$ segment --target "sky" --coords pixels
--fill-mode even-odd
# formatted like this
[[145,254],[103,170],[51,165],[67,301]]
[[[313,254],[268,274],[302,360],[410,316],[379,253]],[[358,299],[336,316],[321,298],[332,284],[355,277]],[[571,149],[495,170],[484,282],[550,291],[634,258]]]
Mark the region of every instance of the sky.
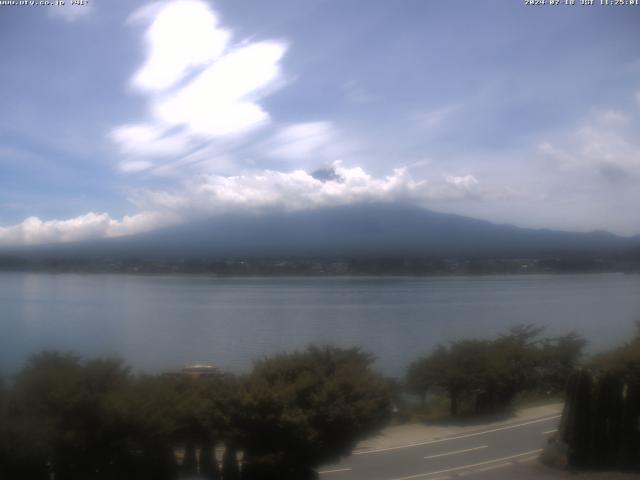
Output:
[[16,5],[0,1],[0,246],[44,243],[126,235],[228,212],[308,209],[364,202],[402,201],[437,210],[526,227],[584,231],[606,230],[625,235],[640,234],[640,122],[640,6],[622,5],[525,5],[524,1],[324,0],[177,0],[152,3],[128,0],[89,0],[83,5]]

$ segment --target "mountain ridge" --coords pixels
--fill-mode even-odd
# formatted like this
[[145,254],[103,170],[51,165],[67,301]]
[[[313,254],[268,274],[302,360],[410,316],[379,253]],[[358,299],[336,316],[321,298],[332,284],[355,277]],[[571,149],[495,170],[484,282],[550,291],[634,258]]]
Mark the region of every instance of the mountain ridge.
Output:
[[589,254],[594,255],[610,254],[640,247],[640,237],[622,237],[606,231],[578,232],[524,228],[508,224],[500,224],[461,215],[442,213],[416,206],[399,203],[368,203],[291,212],[245,213],[225,214],[178,226],[168,227],[131,236],[66,243],[0,249],[0,255],[18,255],[24,257],[88,257],[184,258],[258,256],[325,257],[373,256],[456,256],[505,257]]

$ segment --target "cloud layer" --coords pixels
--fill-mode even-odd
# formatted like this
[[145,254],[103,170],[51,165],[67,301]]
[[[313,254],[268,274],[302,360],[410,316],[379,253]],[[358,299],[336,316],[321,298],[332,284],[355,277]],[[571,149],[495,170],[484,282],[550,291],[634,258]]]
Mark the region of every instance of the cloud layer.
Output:
[[457,199],[482,194],[474,177],[447,177],[440,182],[415,181],[405,169],[396,169],[389,175],[383,178],[375,178],[359,167],[347,168],[336,162],[332,168],[332,174],[329,179],[321,179],[302,170],[295,170],[288,173],[268,170],[256,173],[231,176],[204,175],[185,184],[182,188],[171,191],[154,191],[136,192],[131,199],[142,212],[117,220],[104,213],[89,213],[72,219],[44,221],[35,217],[30,217],[20,224],[0,229],[0,245],[31,244],[74,241],[87,239],[128,235],[218,214],[250,210],[255,211],[278,209],[292,211],[365,202],[409,201],[423,204],[435,199]]
[[95,213],[91,212],[74,218],[62,220],[52,220],[44,221],[37,217],[29,217],[19,224],[7,227],[0,227],[0,246],[27,245],[68,242],[107,237],[119,236],[138,233],[174,223],[176,219],[171,219],[170,215],[150,212],[145,212],[130,216],[125,216],[119,220],[112,219],[107,213]]

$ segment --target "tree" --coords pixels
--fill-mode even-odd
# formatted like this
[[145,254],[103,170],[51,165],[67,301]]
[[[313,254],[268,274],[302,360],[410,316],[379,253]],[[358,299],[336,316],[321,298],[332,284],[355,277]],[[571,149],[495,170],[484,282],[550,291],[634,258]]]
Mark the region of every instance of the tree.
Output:
[[243,479],[281,479],[302,480],[315,477],[314,468],[323,463],[336,460],[350,452],[359,439],[381,427],[390,414],[390,395],[385,380],[370,369],[373,358],[357,349],[345,349],[329,347],[309,347],[306,351],[277,355],[257,362],[245,385],[242,406],[240,445],[244,452]]
[[125,433],[132,457],[127,473],[133,478],[167,480],[175,478],[176,469],[174,451],[178,429],[178,419],[177,408],[180,398],[170,379],[160,377],[144,375],[133,379],[125,393],[120,397],[118,408],[122,412],[124,425],[126,429]]
[[507,408],[519,393],[536,388],[538,379],[536,374],[539,370],[540,358],[540,346],[542,341],[539,336],[545,328],[528,324],[513,327],[505,334],[500,335],[492,344],[496,358],[496,366],[499,370],[499,385],[494,405],[495,409],[502,409]]
[[484,340],[463,340],[450,343],[448,346],[438,346],[432,354],[419,360],[410,366],[408,378],[409,384],[413,386],[414,391],[421,391],[426,392],[426,388],[435,388],[443,390],[449,398],[450,406],[450,414],[454,416],[460,414],[461,402],[465,399],[473,400],[484,394],[493,393],[497,385],[499,375],[498,368],[500,364],[496,361],[491,342]]
[[539,354],[539,369],[538,380],[539,388],[544,392],[548,394],[556,394],[564,392],[566,389],[568,379],[574,371],[578,363],[582,357],[586,341],[574,332],[563,336],[551,339],[544,339],[541,343]]
[[48,479],[52,473],[57,480],[96,479],[169,479],[173,477],[172,458],[172,440],[176,427],[174,408],[176,398],[162,379],[146,377],[134,378],[120,361],[111,359],[83,361],[73,355],[45,352],[31,358],[18,375],[10,395],[8,408],[10,420],[0,441],[9,444],[12,474],[6,478],[37,479]]
[[223,480],[240,480],[240,473],[238,465],[237,455],[237,451],[233,443],[228,441],[225,446],[223,457],[223,461],[222,472]]
[[46,352],[32,357],[16,379],[9,407],[14,428],[7,434],[19,444],[23,442],[34,446],[25,448],[24,443],[20,448],[30,465],[23,464],[16,467],[41,472],[53,471],[58,479],[97,478],[110,472],[121,464],[127,455],[127,448],[121,430],[123,426],[116,404],[116,398],[126,387],[129,376],[128,369],[116,360],[94,360],[83,364],[76,356]]
[[464,396],[470,396],[475,392],[479,392],[483,381],[487,375],[488,345],[486,341],[474,340],[464,340],[451,343],[446,354],[446,364],[440,369],[439,380],[439,385],[447,391],[450,399],[450,415],[457,415],[460,410],[460,402]]
[[445,357],[447,353],[445,347],[439,347],[432,355],[420,358],[409,365],[405,378],[405,386],[409,392],[419,396],[424,405],[428,391],[438,386],[438,381],[439,377],[438,372],[443,366]]
[[[237,417],[238,391],[239,386],[236,378],[228,373],[197,378],[184,377],[170,380],[172,387],[175,391],[176,399],[175,409],[177,422],[175,440],[185,446],[185,462],[183,462],[183,473],[192,474],[197,472],[211,480],[219,478],[220,474],[217,462],[214,456],[214,449],[217,443],[223,440],[233,444],[236,434],[233,423]],[[196,450],[201,451],[198,460],[195,454]]]
[[639,471],[640,467],[640,432],[638,428],[638,418],[640,418],[640,324],[638,335],[627,343],[608,352],[595,356],[585,367],[580,369],[570,378],[560,430],[560,437],[568,446],[568,462],[571,466],[585,468],[618,468]]
[[409,390],[424,397],[429,389],[440,389],[446,392],[450,402],[450,415],[460,414],[462,402],[472,405],[473,413],[490,413],[506,409],[520,393],[545,386],[547,391],[561,391],[580,356],[585,342],[573,333],[560,338],[539,340],[542,329],[531,325],[523,325],[512,328],[506,333],[493,340],[480,340],[468,339],[452,342],[446,346],[439,346],[429,355],[411,364],[406,375],[406,383]]
[[640,379],[640,320],[636,324],[636,335],[629,341],[622,345],[607,352],[597,355],[592,359],[591,366],[599,370],[619,373],[630,379]]

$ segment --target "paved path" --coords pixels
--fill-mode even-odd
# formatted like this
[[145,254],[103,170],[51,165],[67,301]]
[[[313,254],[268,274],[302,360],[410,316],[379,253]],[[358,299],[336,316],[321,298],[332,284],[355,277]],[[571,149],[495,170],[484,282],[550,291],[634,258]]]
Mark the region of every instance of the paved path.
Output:
[[504,469],[508,469],[531,462],[538,458],[548,436],[555,432],[560,416],[561,404],[524,410],[507,420],[496,421],[481,425],[464,426],[446,425],[435,426],[413,425],[395,427],[385,430],[382,434],[359,445],[353,454],[339,463],[323,467],[319,472],[322,480],[444,480],[470,475],[481,475],[485,478],[513,478],[504,470],[500,474],[492,475]]

